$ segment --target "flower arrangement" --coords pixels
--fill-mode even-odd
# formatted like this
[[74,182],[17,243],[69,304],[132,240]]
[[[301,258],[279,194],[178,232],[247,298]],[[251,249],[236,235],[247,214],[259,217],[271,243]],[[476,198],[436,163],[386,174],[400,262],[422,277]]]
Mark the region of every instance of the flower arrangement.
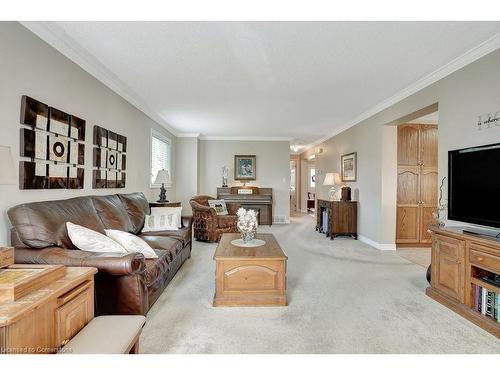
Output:
[[252,210],[246,210],[243,208],[239,208],[237,212],[238,220],[237,227],[241,234],[242,238],[245,243],[252,241],[254,239],[258,224],[257,221],[257,215],[256,211]]

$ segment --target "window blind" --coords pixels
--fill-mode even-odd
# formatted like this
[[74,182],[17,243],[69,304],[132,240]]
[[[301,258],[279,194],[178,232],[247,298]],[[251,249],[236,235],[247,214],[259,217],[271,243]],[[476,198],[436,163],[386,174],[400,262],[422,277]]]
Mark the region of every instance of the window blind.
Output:
[[170,143],[154,134],[152,135],[152,139],[151,172],[151,184],[154,184],[157,174],[159,170],[164,169],[170,173]]

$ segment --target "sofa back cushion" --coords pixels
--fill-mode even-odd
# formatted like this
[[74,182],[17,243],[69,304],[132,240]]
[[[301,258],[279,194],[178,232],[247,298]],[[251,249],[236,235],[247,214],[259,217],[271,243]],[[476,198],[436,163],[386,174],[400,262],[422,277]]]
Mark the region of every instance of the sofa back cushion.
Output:
[[134,228],[125,207],[119,197],[116,195],[94,196],[91,197],[95,209],[105,228],[127,232],[133,232]]
[[68,236],[66,228],[66,222],[70,221],[76,224],[84,226],[88,228],[104,234],[104,227],[95,210],[91,197],[86,196],[69,199],[53,201],[26,203],[16,206],[8,210],[8,216],[20,240],[26,245],[33,248],[43,248],[51,246],[63,247],[73,249],[77,248],[72,243]]
[[144,194],[139,192],[139,193],[122,194],[118,194],[118,196],[122,202],[132,224],[133,228],[131,232],[137,235],[141,231],[144,225],[145,217],[150,211],[149,207],[149,203]]

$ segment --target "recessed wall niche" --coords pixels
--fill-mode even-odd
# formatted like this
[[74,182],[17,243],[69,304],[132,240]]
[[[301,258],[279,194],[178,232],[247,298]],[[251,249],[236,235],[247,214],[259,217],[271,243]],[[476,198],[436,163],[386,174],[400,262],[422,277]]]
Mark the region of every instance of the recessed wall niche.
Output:
[[84,185],[85,133],[86,121],[76,116],[64,112],[41,102],[28,96],[22,96],[20,122],[23,126],[20,130],[20,156],[30,160],[20,160],[19,165],[19,189],[82,189]]
[[94,132],[93,165],[96,169],[93,170],[93,188],[124,188],[126,180],[126,163],[127,137],[116,133],[96,125],[94,125]]

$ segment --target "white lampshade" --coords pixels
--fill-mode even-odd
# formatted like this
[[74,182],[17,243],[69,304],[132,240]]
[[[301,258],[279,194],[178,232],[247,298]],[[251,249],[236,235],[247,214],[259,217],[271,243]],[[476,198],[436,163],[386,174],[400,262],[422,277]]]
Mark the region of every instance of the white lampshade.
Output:
[[157,184],[167,184],[171,182],[169,172],[163,169],[161,170],[159,170],[154,183]]
[[16,175],[13,161],[11,153],[10,147],[4,146],[0,146],[0,185],[16,185]]
[[341,181],[339,173],[327,173],[324,180],[323,185],[328,186],[334,186],[341,185]]

